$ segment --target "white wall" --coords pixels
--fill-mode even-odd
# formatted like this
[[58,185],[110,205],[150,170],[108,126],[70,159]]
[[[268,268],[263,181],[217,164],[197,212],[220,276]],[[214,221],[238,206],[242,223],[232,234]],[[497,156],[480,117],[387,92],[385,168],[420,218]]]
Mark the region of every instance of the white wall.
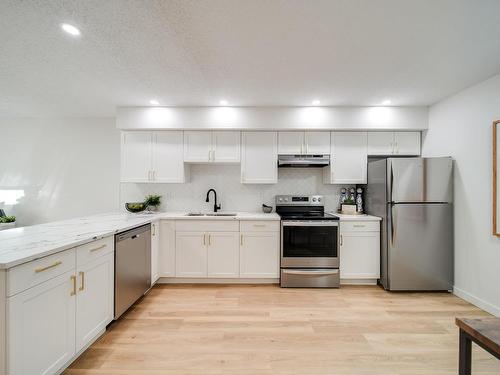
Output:
[[[0,148],[2,156],[0,160],[0,208],[4,208],[8,214],[17,215],[18,225],[28,225],[91,214],[117,210],[119,201],[119,174],[120,136],[113,118],[57,119],[10,119],[0,118]],[[25,194],[15,205],[5,204],[6,191],[20,190]]]
[[326,185],[322,183],[322,169],[299,169],[283,168],[279,169],[279,179],[277,184],[267,184],[263,185],[251,184],[241,184],[240,165],[192,165],[190,182],[183,184],[143,184],[121,183],[121,193],[122,207],[124,202],[142,201],[145,195],[155,193],[163,196],[163,202],[161,210],[182,211],[213,210],[213,197],[211,193],[210,203],[205,202],[206,194],[209,188],[215,188],[223,211],[247,211],[260,212],[263,203],[274,206],[274,196],[280,194],[320,194],[325,195],[326,210],[335,210],[338,201],[340,186],[336,185]]
[[500,74],[486,81],[465,90],[431,107],[429,114],[429,131],[424,135],[423,156],[440,156],[451,155],[455,160],[454,180],[455,232],[455,293],[465,299],[500,317],[500,238],[492,237],[492,207],[491,203],[492,191],[492,121],[500,119]]
[[428,128],[428,107],[422,107],[174,107],[122,107],[117,109],[117,128],[124,129],[212,129],[291,130],[307,129],[326,130],[423,130]]

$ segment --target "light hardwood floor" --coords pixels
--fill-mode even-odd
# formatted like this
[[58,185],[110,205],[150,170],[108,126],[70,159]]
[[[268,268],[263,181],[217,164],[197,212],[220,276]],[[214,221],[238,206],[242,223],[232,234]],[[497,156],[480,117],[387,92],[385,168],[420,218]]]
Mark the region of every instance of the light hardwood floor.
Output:
[[[458,330],[453,322],[455,317],[479,317],[489,315],[466,302],[448,293],[388,293],[377,287],[344,286],[340,289],[284,289],[269,285],[238,286],[234,285],[160,285],[155,287],[121,319],[110,326],[106,334],[90,347],[64,374],[70,375],[85,374],[103,375],[142,374],[146,375],[173,374],[273,374],[424,375],[457,375]],[[473,353],[473,374],[500,375],[500,362],[476,347]]]

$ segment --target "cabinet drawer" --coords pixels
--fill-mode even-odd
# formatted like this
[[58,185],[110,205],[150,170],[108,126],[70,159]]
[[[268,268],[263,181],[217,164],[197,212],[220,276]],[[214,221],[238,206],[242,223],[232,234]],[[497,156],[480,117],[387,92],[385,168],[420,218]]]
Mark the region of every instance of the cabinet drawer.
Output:
[[114,252],[114,236],[110,236],[99,240],[97,240],[77,247],[76,252],[77,264],[80,265],[106,254]]
[[231,221],[225,220],[177,220],[176,223],[176,231],[193,232],[193,231],[200,232],[214,232],[218,231],[237,232],[239,231],[239,221],[235,220]]
[[345,221],[340,223],[341,232],[371,232],[376,231],[377,233],[380,229],[380,221]]
[[280,221],[240,221],[240,232],[280,232]]
[[23,264],[12,268],[7,271],[7,296],[11,296],[69,271],[75,269],[76,265],[75,249],[74,248],[65,251]]

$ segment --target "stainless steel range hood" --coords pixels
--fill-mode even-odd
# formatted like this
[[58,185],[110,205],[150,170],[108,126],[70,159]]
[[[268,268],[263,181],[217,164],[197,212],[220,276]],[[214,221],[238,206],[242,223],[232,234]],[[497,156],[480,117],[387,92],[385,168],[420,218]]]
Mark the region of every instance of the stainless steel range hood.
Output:
[[328,166],[330,163],[330,155],[278,155],[278,167],[282,168],[286,167],[291,168],[320,168]]

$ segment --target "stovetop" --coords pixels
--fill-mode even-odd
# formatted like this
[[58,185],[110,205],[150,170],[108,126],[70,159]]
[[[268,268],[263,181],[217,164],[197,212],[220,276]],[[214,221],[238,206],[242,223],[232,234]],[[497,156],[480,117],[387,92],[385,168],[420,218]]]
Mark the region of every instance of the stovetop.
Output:
[[305,196],[279,195],[275,197],[276,205],[276,211],[280,216],[282,220],[308,220],[306,221],[315,220],[339,220],[337,217],[325,212],[324,207],[324,197],[319,195]]
[[281,220],[300,220],[302,221],[319,220],[323,221],[328,220],[339,220],[339,218],[330,214],[326,213],[322,215],[295,215],[281,214],[277,213],[281,216]]

